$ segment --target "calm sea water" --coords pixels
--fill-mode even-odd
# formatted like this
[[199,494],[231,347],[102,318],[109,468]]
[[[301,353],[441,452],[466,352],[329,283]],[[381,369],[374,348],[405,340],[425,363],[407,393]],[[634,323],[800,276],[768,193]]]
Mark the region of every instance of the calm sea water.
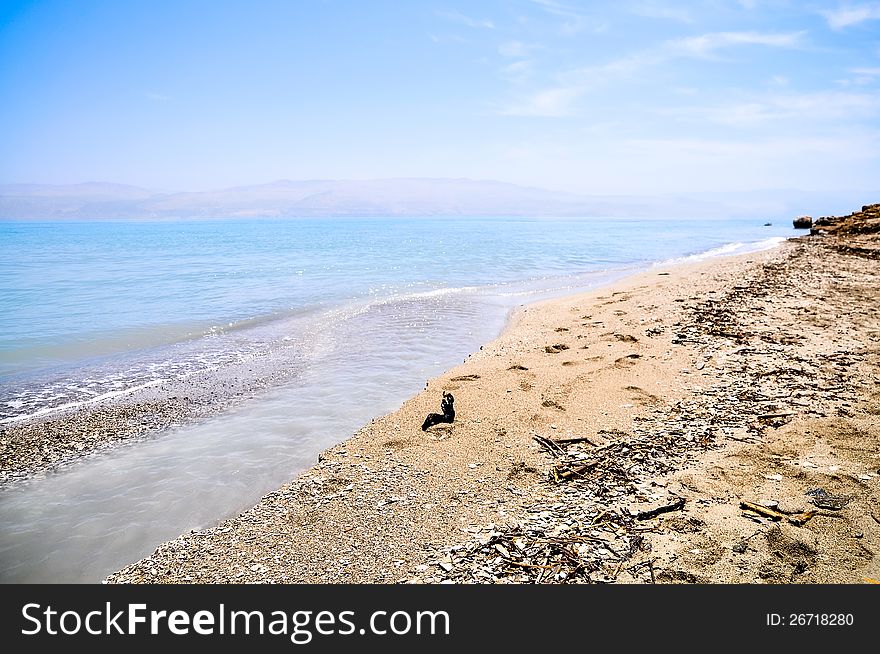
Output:
[[457,363],[499,333],[511,308],[537,299],[574,292],[659,262],[763,249],[798,233],[786,225],[766,227],[758,220],[703,221],[679,220],[449,218],[445,219],[346,219],[197,222],[0,222],[0,427],[20,420],[201,373],[222,376],[228,367],[283,361],[287,373],[284,383],[227,414],[80,463],[0,493],[0,581],[94,581],[149,552],[163,540],[233,515],[314,462],[317,452],[345,438],[372,417],[390,411],[423,387],[426,379]]
[[[313,315],[316,325],[330,319],[337,323],[389,312],[389,305],[418,304],[427,315],[442,309],[449,298],[477,305],[488,298],[511,297],[513,305],[529,293],[582,286],[584,274],[620,269],[707,252],[728,245],[725,252],[795,233],[790,227],[765,227],[758,221],[467,219],[328,219],[283,221],[0,223],[0,420],[176,375],[251,354],[301,336],[309,321],[291,319]],[[300,349],[314,348],[315,343],[298,342]],[[236,331],[237,339],[217,338]],[[83,375],[98,369],[103,375]],[[474,328],[465,321],[461,331]]]

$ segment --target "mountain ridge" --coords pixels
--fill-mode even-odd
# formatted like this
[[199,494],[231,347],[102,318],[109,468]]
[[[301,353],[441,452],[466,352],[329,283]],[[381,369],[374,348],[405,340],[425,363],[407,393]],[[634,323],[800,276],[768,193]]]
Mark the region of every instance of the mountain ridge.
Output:
[[710,218],[750,217],[782,220],[801,213],[821,215],[844,212],[863,203],[866,193],[856,191],[820,192],[791,189],[743,192],[685,193],[646,195],[581,195],[492,180],[474,180],[466,178],[397,178],[337,180],[327,179],[296,180],[280,179],[271,182],[201,191],[167,192],[108,182],[89,182],[68,185],[22,184],[0,185],[0,219],[17,220],[300,218],[337,217],[526,216],[559,217],[653,217]]

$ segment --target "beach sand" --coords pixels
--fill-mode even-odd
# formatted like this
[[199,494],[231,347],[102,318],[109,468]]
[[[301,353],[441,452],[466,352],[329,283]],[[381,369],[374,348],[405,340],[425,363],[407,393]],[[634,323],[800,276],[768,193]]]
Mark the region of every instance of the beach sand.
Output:
[[[770,251],[650,270],[594,292],[521,308],[501,336],[429,384],[394,413],[373,420],[348,440],[322,453],[318,464],[237,517],[160,545],[154,554],[109,576],[108,582],[317,583],[572,582],[857,583],[880,578],[880,316],[880,258],[876,230],[839,229],[833,223],[822,236],[794,239]],[[455,395],[455,422],[420,430],[427,413],[439,411],[443,391]],[[847,218],[851,224],[874,224],[863,214]]]

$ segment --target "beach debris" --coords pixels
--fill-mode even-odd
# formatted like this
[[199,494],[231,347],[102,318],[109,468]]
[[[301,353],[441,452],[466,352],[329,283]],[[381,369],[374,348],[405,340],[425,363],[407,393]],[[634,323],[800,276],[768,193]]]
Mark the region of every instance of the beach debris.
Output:
[[554,457],[566,454],[564,451],[554,440],[548,438],[536,435],[532,438]]
[[636,520],[645,520],[653,518],[664,513],[683,509],[686,502],[685,498],[681,497],[677,497],[675,501],[669,504],[658,507],[650,510],[642,511],[633,515]]
[[553,443],[566,445],[570,444],[579,443],[585,442],[591,445],[598,446],[598,444],[592,439],[588,437],[573,437],[569,438],[554,439]]
[[810,510],[795,515],[791,515],[787,517],[788,521],[792,524],[796,526],[802,526],[813,517],[818,513],[814,510]]
[[786,515],[784,512],[778,511],[764,504],[753,503],[745,501],[740,501],[740,508],[744,510],[745,517],[751,517],[751,514],[756,514],[770,518],[775,521],[784,520],[797,527],[801,527],[819,512],[814,510],[799,512],[793,515]]
[[820,508],[832,510],[839,510],[846,506],[852,499],[850,496],[836,495],[829,494],[822,487],[807,491],[806,495],[813,497],[811,501],[814,505]]
[[[866,351],[841,341],[822,351],[798,347],[812,336],[801,319],[782,325],[766,319],[778,296],[796,294],[799,302],[803,289],[817,286],[809,270],[786,262],[809,260],[816,242],[798,243],[798,256],[785,262],[761,264],[753,277],[738,280],[715,295],[699,298],[681,297],[681,321],[645,329],[646,337],[672,336],[672,342],[696,348],[691,360],[720,371],[693,390],[693,398],[648,407],[628,431],[596,430],[596,443],[579,438],[551,438],[543,447],[549,460],[543,476],[549,483],[539,488],[526,507],[509,525],[486,527],[457,555],[455,569],[449,576],[459,583],[612,583],[618,581],[650,583],[652,567],[656,581],[701,579],[655,557],[649,567],[645,553],[651,550],[651,533],[662,528],[655,520],[637,518],[632,502],[674,503],[675,495],[656,496],[654,483],[692,456],[732,439],[761,444],[766,431],[800,417],[829,416],[842,406],[855,405],[860,396],[858,364],[865,361]],[[805,527],[814,516],[837,517],[841,515],[810,503],[804,498],[759,499],[746,503],[742,514],[762,523],[753,536],[764,538],[768,525],[775,530],[768,538],[770,549],[788,563],[792,578],[807,571],[815,559],[816,544]],[[790,476],[781,468],[759,470],[772,482],[783,481]],[[784,464],[818,469],[802,452]],[[734,553],[743,554],[749,549],[749,538],[737,537],[731,542]],[[580,555],[578,562],[555,549],[562,539],[578,539],[567,543],[570,553]],[[697,506],[722,501],[711,498],[691,499]],[[511,556],[505,558],[493,545],[499,542]],[[873,522],[880,525],[880,513],[874,512]],[[672,512],[668,524],[681,519]],[[806,307],[806,318],[815,313]]]
[[450,393],[444,392],[442,396],[441,405],[441,409],[442,413],[430,413],[426,418],[421,428],[424,432],[430,427],[440,423],[452,423],[455,417],[454,402],[454,396]]
[[758,415],[757,418],[760,420],[768,420],[776,418],[781,418],[791,416],[796,414],[793,412],[778,412],[776,413],[771,413]]
[[746,501],[740,501],[740,508],[746,511],[748,511],[776,520],[781,520],[786,518],[785,515],[775,510],[763,505]]

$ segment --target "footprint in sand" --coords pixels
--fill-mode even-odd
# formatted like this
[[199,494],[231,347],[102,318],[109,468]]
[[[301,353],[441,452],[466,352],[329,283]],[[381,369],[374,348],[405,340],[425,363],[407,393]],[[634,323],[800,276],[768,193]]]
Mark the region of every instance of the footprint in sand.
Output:
[[393,439],[393,438],[383,442],[382,445],[386,448],[390,450],[398,451],[406,448],[411,446],[415,444],[409,439]]
[[561,405],[553,400],[546,399],[542,402],[542,406],[546,408],[554,408],[561,411],[565,411],[565,408]]
[[614,365],[619,368],[627,368],[636,365],[638,359],[642,356],[638,354],[629,354],[619,358],[615,360]]
[[451,378],[450,381],[454,382],[469,381],[474,381],[480,379],[480,375],[474,374],[467,374],[469,375],[464,375]]
[[510,366],[507,370],[509,371],[513,370],[514,371],[526,371],[529,369],[528,368],[519,364],[515,364]]
[[615,332],[606,332],[600,335],[605,341],[614,340],[629,343],[635,343],[639,340],[634,336],[627,334],[623,334]]
[[545,346],[545,352],[549,354],[557,354],[570,348],[566,345],[561,343],[550,346]]
[[652,394],[637,386],[627,386],[622,389],[631,393],[631,398],[633,401],[643,405],[648,404],[657,404],[661,402],[660,398]]
[[558,327],[553,331],[558,332],[567,332],[571,330],[568,328],[562,327]]

